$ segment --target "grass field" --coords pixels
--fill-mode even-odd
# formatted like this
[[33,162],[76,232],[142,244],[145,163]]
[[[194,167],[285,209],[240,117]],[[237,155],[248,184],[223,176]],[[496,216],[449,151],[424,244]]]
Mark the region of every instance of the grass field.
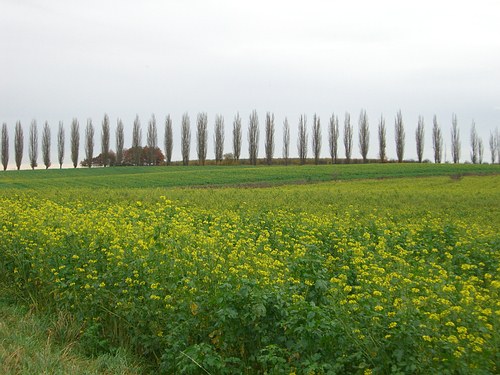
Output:
[[[0,237],[0,273],[4,286],[57,316],[69,316],[81,329],[77,342],[98,359],[124,348],[152,365],[147,371],[169,373],[274,373],[278,374],[391,373],[498,373],[499,353],[500,181],[499,166],[392,164],[347,166],[118,168],[82,170],[16,171],[0,174]],[[146,371],[132,365],[129,372]],[[117,368],[128,361],[118,357]]]
[[281,166],[195,166],[183,167],[179,166],[165,167],[126,167],[79,169],[62,169],[8,171],[0,174],[0,189],[12,188],[17,189],[29,188],[33,189],[44,188],[80,188],[84,187],[95,188],[100,187],[117,189],[130,188],[154,188],[224,186],[230,185],[257,186],[321,182],[322,181],[382,178],[409,177],[420,177],[469,174],[485,174],[500,173],[500,165],[440,164],[428,164],[408,163],[402,164],[390,163],[388,164],[325,165]]

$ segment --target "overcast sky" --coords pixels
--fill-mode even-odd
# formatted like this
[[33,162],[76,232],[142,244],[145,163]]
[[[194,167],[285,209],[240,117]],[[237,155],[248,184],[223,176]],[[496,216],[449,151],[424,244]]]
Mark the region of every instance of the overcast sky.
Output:
[[[416,158],[414,134],[419,114],[424,116],[426,127],[425,157],[432,158],[431,132],[432,116],[436,114],[443,130],[449,153],[449,130],[453,113],[457,113],[462,139],[462,159],[469,159],[469,133],[473,119],[485,145],[485,159],[489,160],[488,136],[500,123],[500,0],[455,1],[423,0],[419,1],[381,0],[328,1],[262,0],[246,1],[212,0],[101,0],[79,1],[57,0],[0,0],[0,121],[8,124],[12,143],[14,123],[19,119],[25,128],[25,135],[32,118],[42,124],[46,119],[53,128],[53,144],[58,121],[63,121],[68,131],[72,117],[79,118],[82,127],[90,117],[98,128],[106,112],[115,127],[117,117],[123,118],[129,143],[133,119],[137,113],[141,120],[144,134],[150,114],[155,114],[159,123],[159,134],[163,135],[163,119],[170,113],[174,123],[174,137],[180,138],[180,120],[184,111],[190,114],[193,131],[192,159],[195,159],[194,128],[197,112],[208,112],[210,131],[217,113],[224,115],[226,126],[226,152],[231,151],[230,131],[234,115],[239,111],[244,121],[243,157],[247,157],[246,128],[251,110],[258,110],[263,141],[265,112],[272,111],[276,118],[276,156],[281,157],[281,126],[286,115],[295,134],[300,113],[307,114],[309,127],[314,113],[319,115],[323,125],[323,156],[328,156],[327,135],[328,118],[334,111],[342,124],[345,112],[350,112],[356,135],[359,111],[366,108],[371,130],[369,157],[377,156],[376,127],[381,114],[386,117],[389,157],[395,158],[393,125],[396,112],[402,110],[407,135],[406,158]],[[180,159],[179,142],[174,145],[174,158]],[[356,138],[353,156],[360,157]],[[295,138],[292,134],[292,153],[296,154]],[[263,142],[258,153],[264,155]],[[211,144],[208,157],[213,158]]]

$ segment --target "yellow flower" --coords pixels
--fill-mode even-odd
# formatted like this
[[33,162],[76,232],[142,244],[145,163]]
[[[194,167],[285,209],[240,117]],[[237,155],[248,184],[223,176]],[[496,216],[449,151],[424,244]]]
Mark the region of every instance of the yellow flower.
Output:
[[447,339],[449,343],[457,344],[459,342],[458,338],[454,335],[450,335],[450,337],[449,335]]

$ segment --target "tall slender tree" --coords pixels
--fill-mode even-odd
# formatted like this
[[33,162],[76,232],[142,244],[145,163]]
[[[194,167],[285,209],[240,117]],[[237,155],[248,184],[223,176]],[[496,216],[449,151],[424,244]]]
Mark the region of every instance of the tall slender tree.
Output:
[[51,134],[49,125],[47,121],[46,121],[43,128],[42,135],[42,144],[41,142],[42,158],[46,169],[50,168],[51,162],[50,158],[51,142]]
[[398,163],[402,163],[404,158],[405,148],[405,130],[403,120],[403,116],[400,109],[396,115],[396,119],[394,125],[395,129],[394,130],[396,141],[396,154],[398,158]]
[[110,123],[109,118],[107,114],[105,114],[102,122],[101,141],[101,153],[103,166],[105,167],[109,165],[110,138]]
[[352,151],[353,137],[353,130],[352,126],[350,122],[350,114],[346,112],[345,116],[344,125],[344,143],[346,162],[350,164]]
[[189,164],[190,148],[191,141],[190,120],[189,116],[186,112],[182,117],[181,132],[181,152],[183,161],[183,165],[187,166]]
[[416,144],[417,156],[419,163],[422,163],[423,159],[424,145],[424,120],[422,116],[419,116],[418,121],[415,137],[416,137]]
[[359,142],[360,152],[364,163],[368,162],[367,161],[367,156],[369,148],[369,140],[370,136],[368,120],[366,110],[362,110],[360,114],[359,121]]
[[338,117],[333,114],[330,118],[329,125],[329,147],[332,163],[337,163],[338,152],[338,148],[339,128]]
[[234,160],[239,161],[241,153],[242,135],[242,128],[241,119],[239,115],[239,113],[237,113],[233,121],[233,150]]
[[387,158],[386,151],[386,129],[385,120],[382,114],[378,125],[378,130],[379,152],[379,158],[381,163],[385,162]]
[[265,147],[266,163],[271,166],[272,162],[274,153],[274,140],[275,130],[274,115],[267,111],[266,117],[265,140]]
[[500,133],[497,128],[495,131],[495,133],[497,149],[496,153],[497,157],[497,163],[500,164]]
[[250,116],[249,121],[248,131],[249,153],[249,158],[250,164],[255,165],[257,164],[258,151],[259,133],[259,124],[257,112],[256,110],[253,110]]
[[283,158],[285,165],[288,165],[289,161],[289,157],[290,137],[290,129],[288,121],[286,117],[285,118],[283,125]]
[[320,156],[321,149],[322,139],[320,119],[318,115],[314,114],[313,119],[312,140],[312,146],[314,158],[315,165],[319,164]]
[[438,123],[436,115],[434,115],[433,120],[433,128],[432,137],[433,143],[434,157],[434,161],[436,164],[441,163],[442,158],[443,146],[443,139],[441,129]]
[[454,113],[452,116],[451,141],[451,150],[453,162],[455,164],[459,163],[460,155],[461,144],[460,143],[460,132],[458,128],[457,117]]
[[396,150],[397,158],[399,163],[402,163],[404,159],[405,139],[405,133],[403,120],[401,110],[399,110],[396,116],[395,123],[395,134]]
[[483,163],[484,149],[484,147],[483,142],[481,138],[478,138],[478,163],[481,164]]
[[30,127],[29,140],[29,147],[28,152],[30,163],[30,167],[34,170],[35,167],[37,167],[38,149],[38,132],[36,120],[33,120]]
[[116,142],[116,162],[115,160],[116,165],[120,165],[123,163],[124,143],[124,128],[123,123],[121,119],[117,119],[117,125],[115,134]]
[[60,169],[62,169],[63,161],[64,163],[65,143],[65,132],[64,128],[63,123],[61,120],[59,123],[57,140],[58,154],[58,160]]
[[9,156],[9,140],[7,124],[3,122],[2,126],[1,143],[0,148],[1,146],[1,160],[4,172],[6,170],[8,166]]
[[471,142],[471,162],[476,165],[479,161],[479,138],[476,129],[474,120],[472,123],[470,140]]
[[88,163],[88,168],[91,168],[92,164],[94,147],[94,134],[95,132],[93,124],[91,119],[87,119],[87,123],[85,135],[85,149],[86,159]]
[[150,165],[154,165],[157,161],[155,157],[158,141],[157,128],[155,115],[153,113],[150,120],[149,119],[147,134],[147,145],[149,153],[148,158],[148,164]]
[[214,142],[215,156],[215,160],[217,164],[221,163],[223,159],[224,145],[224,117],[221,115],[216,115],[215,122]]
[[136,116],[133,124],[132,141],[132,152],[134,165],[138,166],[141,165],[142,149],[141,145],[142,141],[142,136],[141,125],[138,114]]
[[171,163],[173,147],[173,136],[172,121],[170,115],[167,115],[165,122],[165,135],[164,139],[165,145],[165,154],[167,166],[168,165],[172,164]]
[[18,170],[19,170],[21,166],[23,155],[24,142],[23,129],[20,121],[16,121],[15,132],[14,145],[15,161],[17,169]]
[[197,151],[198,161],[200,165],[205,165],[207,150],[208,133],[207,129],[208,123],[208,118],[207,113],[199,113],[197,117],[197,130],[196,134],[197,144]]
[[[499,146],[498,143],[498,137],[492,132],[490,132],[489,144],[490,148],[491,162],[491,164],[494,164],[496,161],[496,157]],[[496,129],[496,133],[498,133],[498,129]]]
[[71,150],[71,158],[74,169],[78,166],[79,149],[80,145],[80,140],[79,123],[78,121],[75,117],[72,121],[71,128],[70,140]]
[[307,123],[306,114],[300,116],[299,120],[298,133],[297,145],[300,164],[303,165],[306,163],[307,155],[307,146],[308,140],[307,127]]
[[496,149],[497,163],[500,164],[500,133],[498,130],[498,128],[496,128],[495,130],[495,134],[496,142],[495,140],[496,145]]

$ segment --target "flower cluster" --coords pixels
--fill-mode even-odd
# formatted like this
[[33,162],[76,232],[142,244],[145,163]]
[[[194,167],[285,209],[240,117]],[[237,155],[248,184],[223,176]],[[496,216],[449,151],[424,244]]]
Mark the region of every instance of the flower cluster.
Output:
[[346,373],[427,372],[497,372],[500,310],[499,237],[496,229],[430,214],[415,220],[403,220],[375,211],[370,215],[362,215],[354,209],[326,214],[285,210],[255,210],[259,202],[251,202],[252,210],[245,206],[213,209],[181,205],[162,197],[142,202],[123,198],[112,201],[82,200],[68,194],[55,199],[37,199],[24,195],[0,198],[0,205],[9,209],[0,211],[0,270],[3,277],[39,300],[70,311],[85,324],[86,330],[107,338],[113,343],[129,343],[142,355],[154,358],[166,373],[197,371],[191,358],[213,373],[293,371],[301,373],[342,372]]

